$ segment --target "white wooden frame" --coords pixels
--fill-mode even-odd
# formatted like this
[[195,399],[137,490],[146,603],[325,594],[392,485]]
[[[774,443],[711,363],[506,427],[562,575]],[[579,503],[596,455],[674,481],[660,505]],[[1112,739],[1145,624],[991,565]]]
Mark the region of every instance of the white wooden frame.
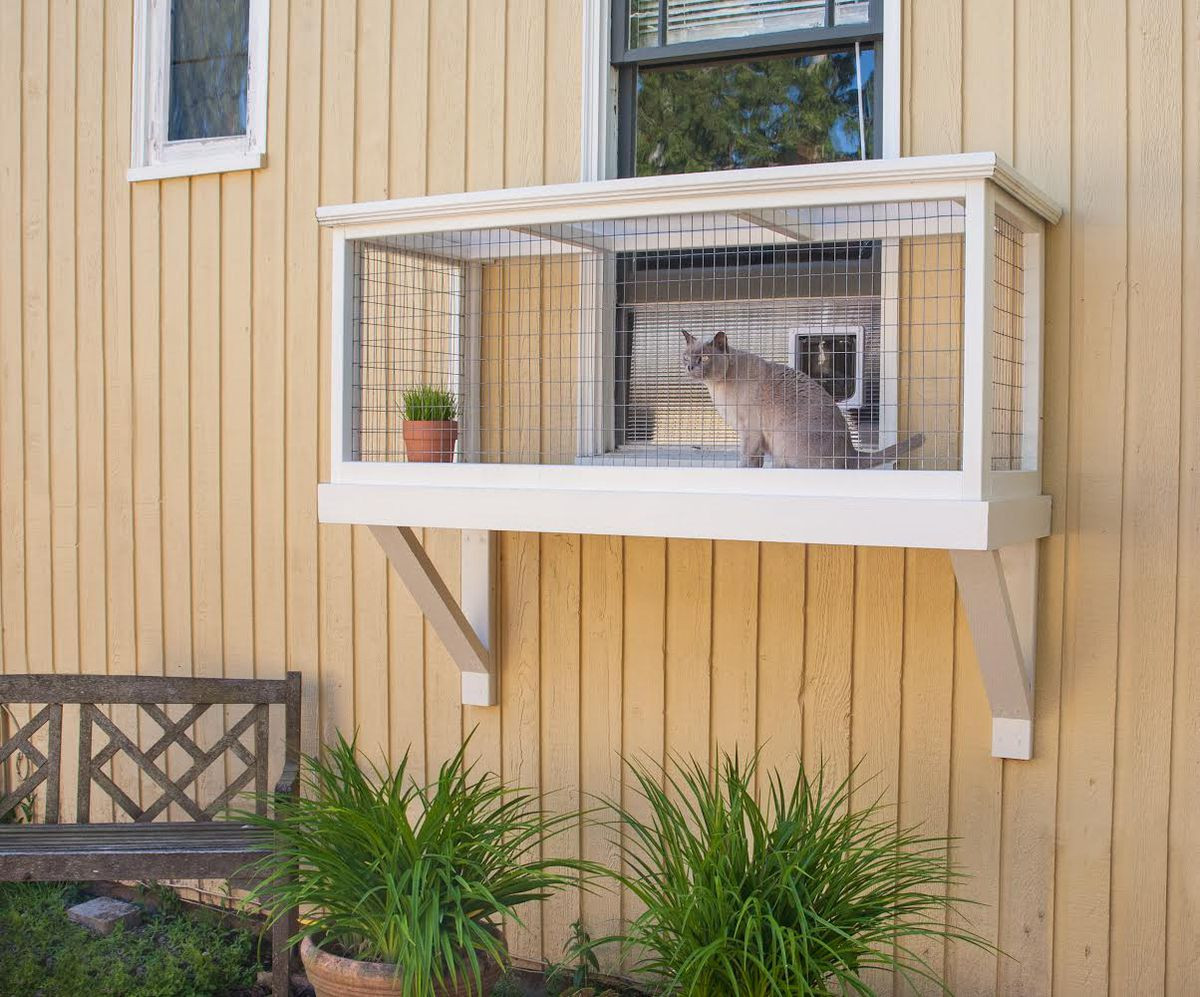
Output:
[[134,58],[132,84],[131,155],[127,179],[135,181],[252,169],[262,166],[266,148],[266,139],[270,0],[249,0],[247,127],[245,135],[172,142],[166,139],[167,110],[169,106],[170,0],[136,0],[134,14]]
[[[871,542],[982,549],[996,545],[997,536],[987,522],[994,503],[1017,502],[1025,515],[1024,539],[1044,533],[1047,526],[1038,470],[992,472],[990,464],[993,245],[996,205],[1025,232],[1031,291],[1027,297],[1026,356],[1040,355],[1040,233],[1044,223],[1058,219],[1058,208],[994,155],[978,154],[786,167],[728,173],[643,178],[461,194],[320,208],[320,222],[334,229],[331,449],[331,486],[354,486],[354,491],[322,492],[322,515],[358,522],[352,504],[376,487],[392,495],[392,524],[488,529],[533,527],[542,520],[579,532],[635,532],[633,521],[648,511],[651,495],[707,496],[724,511],[723,519],[752,520],[755,539],[839,542],[856,529],[853,518],[833,507],[800,527],[788,499],[847,499],[926,502],[933,500],[983,503],[983,518],[955,530],[949,516],[941,543],[917,514],[910,524],[890,514],[891,533],[873,527]],[[482,228],[532,229],[552,223],[588,224],[612,219],[709,212],[751,212],[768,208],[905,202],[926,199],[964,203],[963,459],[961,471],[841,471],[759,470],[749,479],[740,469],[597,466],[438,464],[414,465],[355,461],[348,409],[353,343],[349,288],[354,241]],[[595,453],[610,435],[608,407],[595,398],[581,417],[581,451]],[[1025,410],[1032,449],[1037,447],[1041,365],[1027,361]],[[696,516],[677,516],[654,527],[658,535],[720,535]],[[558,250],[579,254],[599,268],[607,264],[580,236]],[[605,515],[596,520],[583,512],[598,491],[611,497]],[[604,356],[585,355],[580,371],[596,384]],[[472,404],[470,333],[463,345],[466,398]],[[474,447],[467,429],[463,453]]]
[[[1050,499],[1040,493],[1040,425],[1044,227],[1058,220],[1058,206],[993,154],[973,154],[621,180],[451,195],[320,208],[318,220],[332,228],[331,479],[319,487],[318,510],[321,521],[372,525],[402,574],[426,601],[463,672],[463,702],[490,703],[496,694],[490,636],[495,581],[492,531],[510,530],[944,548],[951,551],[992,706],[994,755],[1027,759],[1032,751],[1036,539],[1050,532]],[[962,470],[949,471],[801,470],[554,465],[412,464],[355,461],[349,414],[354,333],[351,284],[355,241],[480,229],[533,232],[540,250],[576,253],[603,271],[613,256],[589,242],[585,225],[606,220],[711,212],[751,214],[769,208],[951,200],[963,205]],[[1024,323],[1023,471],[992,471],[990,458],[995,220],[1000,213],[1022,231],[1024,258]],[[462,609],[449,605],[448,589],[413,548],[413,534],[394,531],[416,525],[463,529]],[[463,241],[462,392],[468,407],[478,390],[479,264]],[[593,398],[590,427],[579,439],[604,442],[606,408]],[[537,226],[572,223],[570,239],[555,240]],[[600,379],[605,358],[591,357],[580,374]],[[885,252],[897,256],[901,229],[884,233]],[[607,306],[600,299],[581,308],[581,336],[589,313]],[[898,297],[895,278],[881,289],[885,299]],[[466,429],[463,455],[478,452]]]

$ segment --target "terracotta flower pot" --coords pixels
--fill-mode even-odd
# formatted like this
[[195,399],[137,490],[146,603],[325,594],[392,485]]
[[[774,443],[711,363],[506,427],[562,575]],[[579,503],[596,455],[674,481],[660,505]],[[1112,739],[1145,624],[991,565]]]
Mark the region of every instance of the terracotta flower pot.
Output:
[[[300,954],[309,981],[318,997],[400,997],[403,969],[398,976],[395,964],[365,962],[342,957],[320,949],[306,936],[301,942]],[[483,995],[488,995],[501,976],[501,968],[490,960],[482,964]],[[460,980],[460,987],[443,987],[436,991],[438,997],[479,997],[479,991],[472,990],[466,980]]]
[[453,462],[459,424],[455,420],[439,421],[415,421],[405,420],[403,424],[403,436],[408,462]]

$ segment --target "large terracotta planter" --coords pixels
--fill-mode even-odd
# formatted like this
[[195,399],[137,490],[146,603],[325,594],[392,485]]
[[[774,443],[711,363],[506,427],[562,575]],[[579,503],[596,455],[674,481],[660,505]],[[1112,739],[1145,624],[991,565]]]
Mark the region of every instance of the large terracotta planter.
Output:
[[405,420],[403,424],[403,436],[408,462],[453,462],[459,424],[455,420],[440,421],[415,421]]
[[[321,950],[307,937],[301,941],[300,954],[309,982],[315,988],[316,997],[400,997],[403,971],[398,975],[394,964],[363,962],[343,957]],[[489,960],[482,965],[483,995],[488,995],[501,976],[501,967]],[[438,997],[479,997],[479,991],[471,990],[466,981],[461,981],[459,988],[443,988],[436,991]]]

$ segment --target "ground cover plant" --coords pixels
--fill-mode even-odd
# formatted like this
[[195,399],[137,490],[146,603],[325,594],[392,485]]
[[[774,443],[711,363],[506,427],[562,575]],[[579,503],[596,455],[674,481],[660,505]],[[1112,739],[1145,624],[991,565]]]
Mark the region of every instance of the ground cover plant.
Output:
[[761,773],[765,802],[755,796],[757,756],[748,759],[725,755],[715,774],[698,761],[672,760],[666,767],[631,765],[640,801],[629,807],[613,803],[628,875],[621,880],[646,908],[619,938],[630,952],[642,954],[640,971],[656,982],[663,993],[689,995],[735,994],[739,997],[825,996],[875,993],[859,974],[869,966],[894,971],[911,982],[941,983],[918,952],[920,941],[950,939],[991,947],[948,915],[959,906],[952,891],[958,877],[949,864],[949,840],[902,828],[878,805],[855,810],[850,802],[850,780],[828,785],[822,771],[810,779],[801,768],[794,780],[785,781],[777,771]]
[[254,936],[214,920],[191,918],[179,908],[144,913],[142,927],[127,931],[119,927],[109,936],[99,937],[67,919],[66,909],[87,896],[80,888],[66,884],[0,883],[0,993],[33,997],[234,997],[250,993],[258,970]]

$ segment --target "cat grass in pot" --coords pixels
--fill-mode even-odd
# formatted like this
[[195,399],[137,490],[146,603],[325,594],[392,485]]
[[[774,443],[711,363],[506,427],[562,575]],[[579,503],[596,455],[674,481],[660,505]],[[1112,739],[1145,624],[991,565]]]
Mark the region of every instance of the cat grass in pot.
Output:
[[403,433],[406,454],[408,462],[453,462],[458,434],[455,399],[449,392],[433,386],[421,386],[404,392],[402,400],[404,418]]
[[762,467],[766,456],[771,456],[773,467],[827,469],[868,468],[884,465],[922,446],[925,438],[919,433],[877,451],[858,449],[846,417],[832,396],[816,381],[795,368],[731,347],[723,331],[704,341],[683,330],[683,360],[687,376],[703,383],[722,418],[739,435],[741,467]]

